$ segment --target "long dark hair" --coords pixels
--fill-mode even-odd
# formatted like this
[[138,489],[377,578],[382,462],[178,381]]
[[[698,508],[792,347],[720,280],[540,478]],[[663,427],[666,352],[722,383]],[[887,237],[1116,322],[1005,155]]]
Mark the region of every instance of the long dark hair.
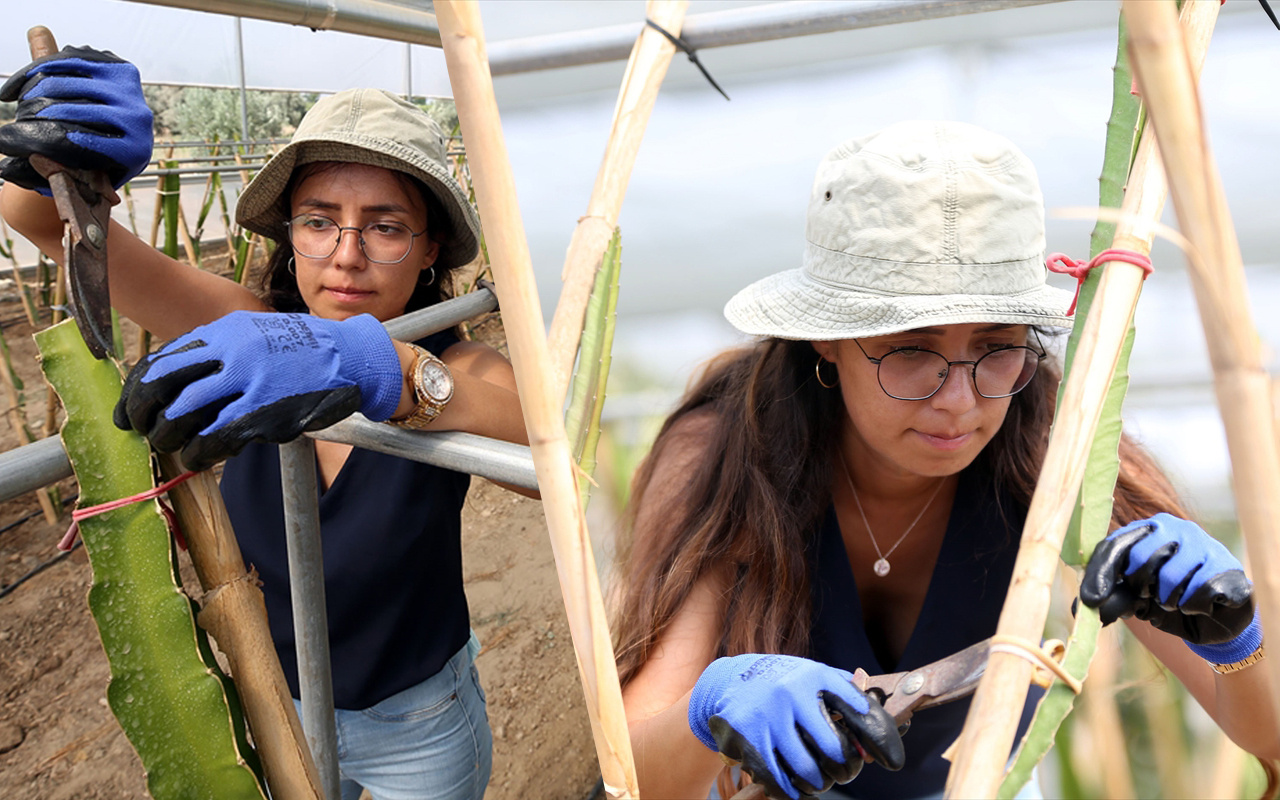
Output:
[[[307,313],[308,309],[300,294],[295,276],[290,267],[293,251],[283,226],[278,235],[271,237],[275,245],[259,281],[260,289],[267,305],[275,311]],[[389,170],[407,191],[420,195],[426,208],[427,236],[433,241],[443,244],[452,238],[449,218],[441,201],[423,182],[406,173]],[[435,304],[451,296],[452,283],[447,276],[453,271],[437,268],[423,274],[431,277],[427,283],[421,277],[406,305],[405,313]],[[290,217],[290,201],[294,188],[302,179],[319,171],[331,168],[343,162],[317,162],[295,168],[279,200],[285,220]]]
[[[809,342],[766,339],[752,346],[727,352],[710,363],[660,430],[653,449],[634,477],[628,529],[632,529],[654,478],[654,469],[668,447],[678,447],[691,419],[704,423],[679,507],[659,514],[641,543],[624,534],[619,553],[622,584],[614,623],[620,677],[624,685],[639,671],[700,578],[715,569],[728,569],[729,582],[717,656],[759,651],[805,655],[809,646],[810,580],[806,551],[829,501],[833,458],[845,412],[840,392],[823,388],[814,376],[815,352]],[[1048,358],[1026,388],[1011,399],[1005,422],[974,464],[991,472],[998,488],[1023,510],[1029,505],[1044,457],[1060,374]],[[1163,511],[1186,515],[1172,487],[1150,457],[1125,436],[1121,446],[1122,470],[1116,493],[1113,527]]]

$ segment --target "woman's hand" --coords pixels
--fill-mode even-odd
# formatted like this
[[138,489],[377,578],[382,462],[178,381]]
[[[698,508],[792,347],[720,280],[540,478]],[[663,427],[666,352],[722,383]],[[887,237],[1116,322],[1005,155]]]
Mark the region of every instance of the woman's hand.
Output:
[[153,141],[153,116],[144,99],[138,69],[110,52],[83,47],[64,47],[60,52],[38,59],[12,75],[0,89],[0,101],[17,101],[16,121],[0,128],[0,151],[10,157],[0,160],[0,179],[48,194],[48,181],[30,165],[28,155],[40,154],[66,167],[104,172],[117,189],[141,172],[150,161]]
[[1251,584],[1237,559],[1219,542],[1194,523],[1163,513],[1117,530],[1100,543],[1089,560],[1080,589],[1080,599],[1087,606],[1098,609],[1103,625],[1130,616],[1145,620],[1159,630],[1181,637],[1197,655],[1215,664],[1234,663],[1253,653],[1261,642],[1261,627],[1255,615]]
[[855,688],[850,673],[805,658],[783,655],[747,654],[714,660],[702,673],[690,695],[688,719],[691,730],[706,746],[742,763],[742,769],[766,789],[767,796],[778,799],[814,796],[837,783],[846,783],[857,776],[866,757],[896,771],[904,764],[903,744],[894,721],[882,707]]
[[330,426],[357,410],[376,421],[388,419],[399,404],[404,378],[397,351],[382,325],[369,314],[339,321],[298,314],[238,311],[181,336],[142,360],[129,374],[114,413],[116,426],[144,433],[159,451],[181,450],[181,459],[189,469],[204,469],[239,452],[251,441],[286,442],[304,432]]

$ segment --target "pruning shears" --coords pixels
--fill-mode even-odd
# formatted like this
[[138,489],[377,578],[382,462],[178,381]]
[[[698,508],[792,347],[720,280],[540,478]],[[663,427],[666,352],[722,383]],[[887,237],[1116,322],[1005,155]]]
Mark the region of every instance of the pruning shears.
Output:
[[[871,675],[859,667],[853,674],[853,683],[861,691],[879,702],[900,727],[907,724],[915,711],[943,704],[966,697],[974,692],[986,668],[991,642],[988,638],[953,654],[910,671],[876,675]],[[763,785],[752,783],[735,794],[730,800],[761,800],[767,796]]]
[[[111,207],[120,200],[105,173],[67,168],[41,155],[34,154],[28,157],[32,167],[48,180],[59,215],[65,226],[65,262],[69,286],[69,298],[78,327],[91,353],[98,359],[106,358],[113,348],[111,310],[108,285],[107,240]],[[41,25],[27,31],[32,58],[39,58],[57,51],[56,43],[50,31]]]
[[900,726],[909,722],[914,711],[947,703],[972,694],[985,671],[991,642],[985,639],[958,652],[910,671],[871,676],[859,667],[854,673],[853,683],[861,691],[877,700]]

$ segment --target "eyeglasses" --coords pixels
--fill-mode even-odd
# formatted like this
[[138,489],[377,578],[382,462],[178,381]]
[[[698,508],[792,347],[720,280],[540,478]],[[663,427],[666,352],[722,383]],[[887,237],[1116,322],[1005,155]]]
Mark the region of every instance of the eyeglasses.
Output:
[[944,355],[931,350],[913,347],[894,350],[880,358],[870,357],[855,338],[855,342],[869,361],[877,366],[878,380],[883,391],[892,398],[904,400],[925,400],[937,393],[945,382],[953,365],[970,365],[975,389],[981,397],[996,399],[1012,396],[1027,386],[1045,355],[1042,344],[1040,352],[1029,346],[1016,346],[1004,347],[990,352],[976,360],[949,361]]
[[427,232],[414,233],[404,224],[392,221],[373,222],[361,228],[339,225],[333,220],[325,216],[313,214],[301,214],[286,222],[289,239],[295,251],[301,256],[318,259],[331,257],[337,251],[343,231],[353,230],[357,232],[359,245],[366,258],[372,263],[385,264],[399,263],[407,257],[417,237]]

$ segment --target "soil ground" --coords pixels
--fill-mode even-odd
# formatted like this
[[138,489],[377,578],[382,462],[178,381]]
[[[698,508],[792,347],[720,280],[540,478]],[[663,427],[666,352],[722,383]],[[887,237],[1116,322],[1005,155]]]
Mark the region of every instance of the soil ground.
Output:
[[[33,494],[0,504],[0,592],[9,591],[0,598],[0,796],[38,800],[121,799],[147,797],[143,767],[105,703],[109,669],[85,600],[93,575],[83,547],[60,559],[55,546],[69,522],[67,503],[59,523],[46,523]],[[594,795],[599,772],[540,502],[514,495],[478,478],[473,481],[463,518],[464,569],[473,625],[485,647],[478,659],[495,741],[494,767],[487,797],[583,800]],[[14,367],[27,386],[25,413],[31,427],[39,429],[46,406],[30,328],[17,301],[0,302],[0,327],[12,351]],[[15,447],[18,440],[10,425],[0,422],[0,451]],[[73,477],[57,486],[64,499],[75,496]]]

